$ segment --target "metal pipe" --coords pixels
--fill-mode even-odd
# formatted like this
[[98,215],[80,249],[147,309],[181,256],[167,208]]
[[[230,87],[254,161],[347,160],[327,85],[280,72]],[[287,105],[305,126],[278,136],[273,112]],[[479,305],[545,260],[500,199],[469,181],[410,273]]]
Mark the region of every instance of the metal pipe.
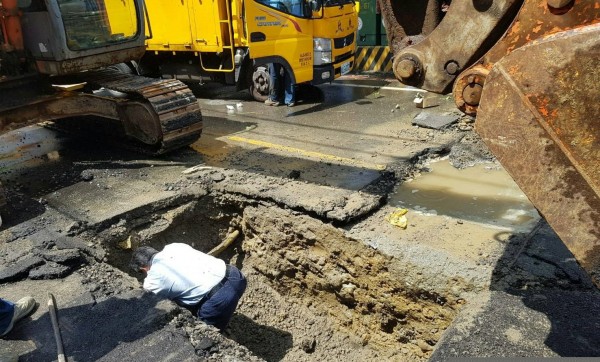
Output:
[[240,233],[239,230],[234,230],[233,232],[228,235],[224,241],[211,250],[208,254],[214,256],[218,255],[219,254],[225,250],[236,240]]

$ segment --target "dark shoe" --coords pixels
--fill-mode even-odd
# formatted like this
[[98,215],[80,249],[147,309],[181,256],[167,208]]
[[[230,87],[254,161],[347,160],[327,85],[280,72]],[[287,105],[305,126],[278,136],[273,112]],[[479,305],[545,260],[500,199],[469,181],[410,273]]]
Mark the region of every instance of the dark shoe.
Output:
[[286,105],[289,107],[294,107],[296,103],[297,102],[291,102]]
[[269,106],[279,106],[280,104],[280,102],[269,99],[267,99],[264,103]]
[[11,331],[13,327],[16,322],[30,314],[33,310],[36,305],[36,301],[31,297],[24,297],[16,302],[14,305],[14,310],[12,319],[6,330],[0,332],[0,336],[3,336],[7,334]]

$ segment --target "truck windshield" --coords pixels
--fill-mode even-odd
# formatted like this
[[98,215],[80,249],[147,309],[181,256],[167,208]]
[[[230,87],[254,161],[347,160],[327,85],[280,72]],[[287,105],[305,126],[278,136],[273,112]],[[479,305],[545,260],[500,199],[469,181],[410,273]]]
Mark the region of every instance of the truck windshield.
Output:
[[70,50],[82,50],[100,47],[125,41],[136,37],[139,31],[139,22],[137,16],[136,0],[107,1],[101,0],[58,0],[66,35],[67,45]]
[[257,0],[258,2],[286,13],[299,17],[311,17],[313,11],[318,11],[322,5],[322,0]]
[[324,0],[324,6],[327,7],[337,6],[341,6],[345,4],[353,4],[355,3],[354,0]]

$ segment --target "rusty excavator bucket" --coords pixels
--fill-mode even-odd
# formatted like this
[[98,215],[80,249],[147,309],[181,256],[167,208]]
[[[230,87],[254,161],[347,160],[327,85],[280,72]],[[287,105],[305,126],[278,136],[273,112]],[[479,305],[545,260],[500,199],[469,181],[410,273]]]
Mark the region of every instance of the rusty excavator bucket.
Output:
[[448,6],[446,16],[430,34],[417,44],[408,44],[404,17],[398,17],[382,4],[389,0],[379,0],[394,55],[393,67],[396,77],[404,83],[439,93],[446,92],[451,85],[456,105],[465,113],[477,116],[475,128],[491,150],[589,274],[596,285],[600,287],[600,0],[455,0],[440,6]]
[[534,40],[563,31],[600,22],[600,2],[596,0],[526,0],[510,27],[502,37],[486,54],[473,65],[466,69],[457,77],[453,87],[453,95],[458,108],[465,113],[471,115],[476,114],[485,80],[493,66],[497,62],[503,57],[515,50]]
[[561,32],[517,49],[498,61],[487,76],[475,125],[477,131],[498,159],[560,237],[581,265],[590,275],[596,285],[600,287],[600,23]]

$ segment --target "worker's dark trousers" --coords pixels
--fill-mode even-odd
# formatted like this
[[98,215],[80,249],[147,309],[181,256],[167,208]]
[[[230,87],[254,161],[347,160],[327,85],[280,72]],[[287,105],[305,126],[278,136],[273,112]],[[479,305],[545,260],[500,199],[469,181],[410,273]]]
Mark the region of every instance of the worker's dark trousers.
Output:
[[225,329],[229,322],[237,306],[239,300],[245,291],[247,283],[246,279],[240,271],[236,267],[231,267],[230,273],[223,281],[223,286],[211,297],[203,303],[198,311],[198,317],[207,324],[213,325],[221,330]]
[[14,312],[14,304],[8,301],[0,299],[0,336],[4,333],[10,324],[12,320]]

